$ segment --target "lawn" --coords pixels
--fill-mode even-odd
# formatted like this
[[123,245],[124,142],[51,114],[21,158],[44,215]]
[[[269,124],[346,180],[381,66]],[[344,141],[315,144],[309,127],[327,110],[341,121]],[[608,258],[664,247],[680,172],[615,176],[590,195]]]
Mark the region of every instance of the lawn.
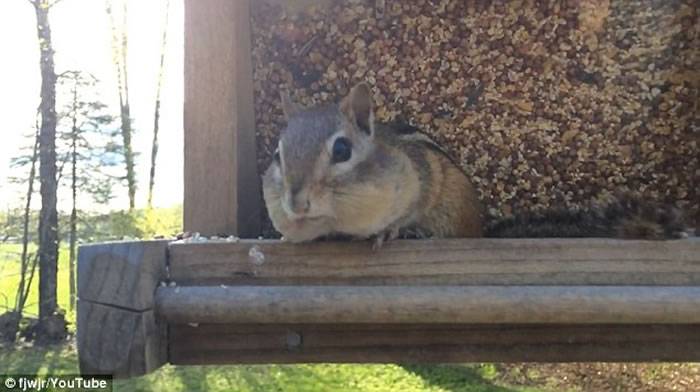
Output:
[[[398,391],[402,392],[423,391],[479,392],[594,391],[642,392],[663,391],[693,392],[700,390],[700,364],[643,364],[571,363],[567,364],[465,364],[443,365],[342,365],[330,364],[306,365],[166,366],[147,376],[114,382],[114,391],[344,391]],[[0,374],[75,374],[79,371],[74,343],[68,344],[41,348],[19,346],[0,348]]]
[[[544,391],[548,389],[529,387],[510,387],[498,381],[498,373],[493,365],[487,364],[461,365],[346,365],[322,364],[318,365],[251,365],[229,366],[166,366],[154,373],[143,377],[115,382],[113,391],[311,391],[432,391],[477,392]],[[47,348],[22,348],[16,347],[0,349],[0,374],[75,374],[78,370],[75,348],[72,344]]]
[[[16,291],[20,281],[20,260],[22,248],[21,244],[10,244],[0,244],[0,313],[4,312],[6,308],[14,306]],[[59,263],[57,275],[57,298],[59,306],[64,310],[68,310],[69,302],[69,270],[68,266],[69,258],[69,252],[67,247],[61,246],[59,253]],[[26,315],[36,317],[38,313],[38,268],[31,287],[30,294],[25,311]],[[36,252],[36,246],[31,245],[28,252],[32,254]],[[73,315],[69,313],[66,317],[70,320],[74,320]]]

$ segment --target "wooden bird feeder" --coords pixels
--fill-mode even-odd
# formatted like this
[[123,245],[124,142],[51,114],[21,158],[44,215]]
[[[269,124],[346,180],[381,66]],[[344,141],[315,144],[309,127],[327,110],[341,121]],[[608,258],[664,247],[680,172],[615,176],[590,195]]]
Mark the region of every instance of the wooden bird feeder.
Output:
[[[78,273],[78,349],[81,373],[127,377],[143,375],[166,363],[182,365],[199,364],[336,362],[361,363],[511,361],[700,361],[700,242],[699,238],[663,242],[596,239],[462,239],[393,241],[375,253],[366,242],[325,242],[297,245],[271,240],[256,240],[191,242],[158,240],[87,245],[80,247]],[[259,235],[260,185],[256,166],[249,14],[249,1],[211,0],[187,0],[186,4],[185,77],[185,179],[184,230],[210,235],[223,232],[251,238]]]

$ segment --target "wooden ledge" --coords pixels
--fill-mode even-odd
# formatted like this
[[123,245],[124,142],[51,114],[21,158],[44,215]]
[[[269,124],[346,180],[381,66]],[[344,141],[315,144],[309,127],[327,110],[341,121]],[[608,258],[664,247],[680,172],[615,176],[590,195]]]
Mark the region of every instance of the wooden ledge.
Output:
[[169,247],[170,279],[179,285],[448,285],[645,285],[700,286],[700,238],[670,241],[646,241],[603,239],[470,239],[402,240],[390,242],[378,251],[372,251],[368,241],[295,244],[272,240],[245,240],[238,242],[171,243]]
[[368,242],[324,242],[299,245],[270,240],[227,242],[143,241],[82,246],[79,252],[78,348],[81,371],[127,377],[148,373],[164,364],[344,362],[374,363],[399,361],[436,362],[475,361],[700,361],[700,238],[673,241],[634,241],[603,239],[478,239],[394,241],[373,252]]

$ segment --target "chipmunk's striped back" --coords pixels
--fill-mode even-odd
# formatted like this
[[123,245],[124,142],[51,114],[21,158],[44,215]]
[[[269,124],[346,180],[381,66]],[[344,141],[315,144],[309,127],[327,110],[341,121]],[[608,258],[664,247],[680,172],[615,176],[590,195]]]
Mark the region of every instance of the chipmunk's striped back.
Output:
[[431,138],[417,128],[404,123],[393,123],[377,127],[378,140],[392,146],[408,157],[419,176],[421,185],[420,198],[415,208],[420,212],[410,230],[420,236],[453,237],[477,237],[482,235],[482,207],[475,190],[469,179],[460,167],[444,149]]

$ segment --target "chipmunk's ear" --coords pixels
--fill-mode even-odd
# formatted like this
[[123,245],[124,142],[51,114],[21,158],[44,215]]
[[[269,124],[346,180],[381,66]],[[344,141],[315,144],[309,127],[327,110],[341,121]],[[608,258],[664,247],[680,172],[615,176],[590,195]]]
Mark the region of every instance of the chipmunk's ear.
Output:
[[374,129],[374,119],[372,93],[370,88],[366,83],[362,82],[354,86],[348,95],[341,101],[340,106],[341,111],[346,115],[348,119],[352,122],[362,131],[372,136]]
[[284,114],[287,120],[302,110],[302,106],[292,100],[288,91],[285,90],[280,93],[281,103]]

